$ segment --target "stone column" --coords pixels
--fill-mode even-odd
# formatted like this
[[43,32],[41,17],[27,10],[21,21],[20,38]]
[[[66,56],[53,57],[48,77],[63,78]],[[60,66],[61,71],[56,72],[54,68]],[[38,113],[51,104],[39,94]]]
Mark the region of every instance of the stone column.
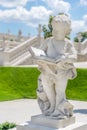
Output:
[[81,40],[82,38],[81,33],[78,33],[78,42],[79,40],[78,47],[78,53],[81,54]]
[[42,27],[40,23],[38,26],[38,36],[39,46],[41,42],[41,37]]

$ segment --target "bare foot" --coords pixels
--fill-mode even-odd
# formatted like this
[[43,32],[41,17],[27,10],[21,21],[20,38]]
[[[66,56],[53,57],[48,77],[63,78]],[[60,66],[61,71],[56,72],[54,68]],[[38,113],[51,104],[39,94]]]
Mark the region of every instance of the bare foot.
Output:
[[50,116],[53,112],[54,111],[54,107],[50,107],[45,113],[46,116]]

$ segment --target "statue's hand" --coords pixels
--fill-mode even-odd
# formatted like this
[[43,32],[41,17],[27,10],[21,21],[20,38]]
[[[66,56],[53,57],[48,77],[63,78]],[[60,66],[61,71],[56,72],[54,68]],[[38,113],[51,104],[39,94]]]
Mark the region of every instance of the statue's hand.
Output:
[[65,59],[65,55],[63,54],[58,55],[55,59],[56,59],[56,63],[58,63],[64,60]]
[[73,55],[65,54],[65,55],[61,57],[61,61],[64,62],[71,63],[75,62],[75,57],[74,59]]

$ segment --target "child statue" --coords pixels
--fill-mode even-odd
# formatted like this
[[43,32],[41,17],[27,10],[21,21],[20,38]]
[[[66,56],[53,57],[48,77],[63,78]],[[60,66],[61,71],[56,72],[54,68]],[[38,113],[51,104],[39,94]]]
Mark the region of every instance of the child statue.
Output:
[[37,87],[38,102],[42,112],[45,116],[49,116],[51,118],[59,118],[57,119],[69,117],[73,115],[73,107],[66,98],[65,90],[66,90],[68,79],[74,79],[76,76],[76,70],[73,64],[73,62],[75,62],[77,57],[76,56],[76,51],[71,41],[70,40],[65,38],[65,36],[70,34],[71,28],[71,22],[68,16],[64,14],[63,15],[59,15],[53,18],[52,22],[52,26],[53,30],[52,33],[52,37],[47,38],[44,43],[43,45],[42,43],[41,49],[45,51],[46,57],[47,57],[51,59],[56,60],[56,63],[47,61],[43,60],[45,59],[40,60],[36,60],[39,67],[39,69],[41,72],[41,73],[38,79],[38,89]]

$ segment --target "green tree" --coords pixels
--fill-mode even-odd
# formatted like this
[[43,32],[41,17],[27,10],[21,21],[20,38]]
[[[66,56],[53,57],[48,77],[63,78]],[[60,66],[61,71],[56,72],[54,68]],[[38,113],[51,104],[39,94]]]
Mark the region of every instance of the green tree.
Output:
[[81,36],[81,42],[85,40],[86,38],[87,40],[87,31],[85,32],[81,32],[77,33],[77,35],[74,39],[75,42],[79,42],[79,38],[78,34],[82,35]]
[[79,42],[78,38],[76,36],[74,39],[74,42]]
[[51,24],[53,17],[54,16],[50,15],[48,25],[46,26],[47,25],[43,25],[42,29],[44,34],[44,38],[51,37],[52,35],[52,25]]
[[81,34],[83,38],[84,39],[82,40],[87,39],[87,30],[86,32],[82,32]]

